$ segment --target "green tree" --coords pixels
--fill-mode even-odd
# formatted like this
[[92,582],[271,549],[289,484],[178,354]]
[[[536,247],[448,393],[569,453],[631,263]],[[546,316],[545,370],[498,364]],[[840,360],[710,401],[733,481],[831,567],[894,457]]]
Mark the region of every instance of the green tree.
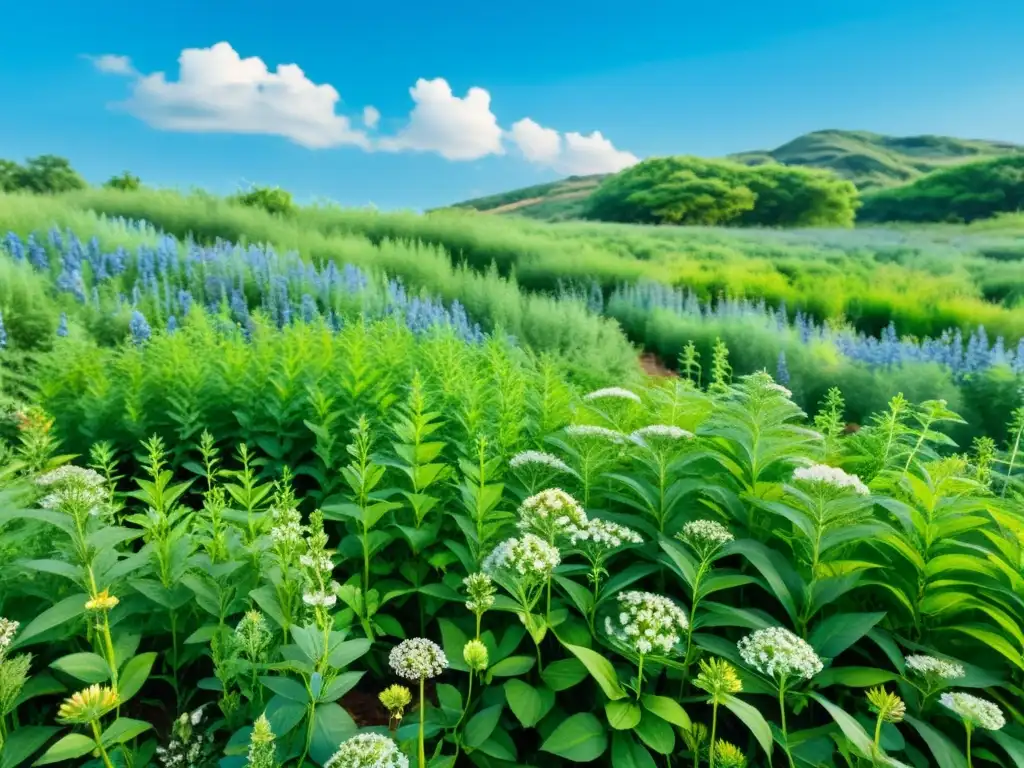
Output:
[[788,227],[833,226],[849,227],[853,225],[860,201],[858,191],[854,184],[827,170],[788,166],[773,163],[751,167],[744,182],[757,198],[754,207],[740,216],[736,223],[745,226]]
[[141,188],[141,181],[139,177],[126,170],[119,175],[112,177],[103,185],[108,188],[128,191],[135,191]]
[[292,213],[297,209],[290,193],[280,188],[262,187],[254,187],[247,192],[235,195],[229,198],[233,201],[246,206],[260,208],[272,214],[287,215]]
[[17,185],[19,181],[19,177],[23,170],[20,165],[12,161],[4,159],[0,159],[0,191],[7,192],[12,192],[17,190]]
[[28,159],[23,166],[17,166],[13,173],[13,189],[20,191],[25,191],[43,194],[56,194],[85,188],[87,185],[83,178],[74,170],[67,159],[49,154]]

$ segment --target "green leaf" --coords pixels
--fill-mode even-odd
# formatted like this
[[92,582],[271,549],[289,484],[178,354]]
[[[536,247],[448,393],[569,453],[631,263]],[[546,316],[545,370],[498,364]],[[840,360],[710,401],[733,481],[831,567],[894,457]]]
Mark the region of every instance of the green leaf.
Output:
[[725,707],[738,717],[751,732],[766,754],[770,756],[772,752],[773,738],[770,726],[758,710],[740,699],[730,695],[726,697],[723,703]]
[[848,687],[861,688],[871,687],[899,679],[899,675],[890,671],[869,667],[831,667],[824,670],[813,678],[813,686],[823,688],[835,685],[843,685]]
[[631,734],[623,732],[615,732],[612,736],[611,765],[617,768],[656,768],[656,762],[645,747],[634,738]]
[[330,666],[336,669],[342,669],[361,657],[369,651],[371,646],[371,640],[363,638],[344,641],[333,647],[331,647],[328,656],[328,662]]
[[566,648],[584,664],[591,676],[595,679],[609,699],[614,700],[625,698],[626,694],[619,683],[614,667],[603,655],[584,647],[568,644],[564,644]]
[[318,698],[318,703],[327,703],[336,701],[357,685],[366,672],[361,671],[349,671],[341,674],[334,678],[322,692]]
[[874,747],[872,739],[857,720],[819,694],[812,693],[808,695],[825,708],[841,730],[846,738],[859,750],[861,756],[870,759]]
[[558,692],[575,686],[587,676],[587,668],[576,658],[557,661],[547,665],[541,673],[541,677],[546,685],[554,691]]
[[32,764],[37,766],[73,760],[91,752],[96,746],[92,738],[76,733],[71,733],[66,735],[54,744],[38,759]]
[[442,639],[442,647],[448,659],[450,668],[456,671],[467,672],[470,670],[463,659],[463,648],[470,638],[455,623],[447,619],[439,619]]
[[15,768],[23,763],[42,747],[50,738],[61,729],[50,726],[30,726],[21,727],[8,734],[0,751],[0,768]]
[[594,715],[587,713],[578,713],[560,723],[544,742],[540,749],[572,762],[589,762],[595,760],[605,752],[608,746],[608,739],[604,728]]
[[50,667],[86,683],[91,684],[103,682],[110,678],[110,668],[106,660],[97,654],[89,652],[68,654],[51,663]]
[[102,733],[101,740],[104,747],[109,747],[115,744],[121,744],[131,740],[140,734],[152,728],[150,724],[144,721],[128,718],[118,718]]
[[668,697],[645,694],[641,699],[641,703],[646,710],[666,721],[685,730],[689,730],[692,724],[690,718],[678,702]]
[[[987,735],[1003,748],[1010,757],[1014,764],[1020,766],[1024,766],[1024,742],[1014,738],[1001,731],[989,731]],[[5,768],[1,764],[0,768]]]
[[275,694],[268,703],[264,713],[271,724],[271,728],[276,737],[280,739],[302,721],[307,711],[307,707],[299,703]]
[[776,597],[791,619],[795,622],[797,617],[796,600],[800,595],[794,596],[789,584],[799,584],[799,577],[788,563],[784,559],[780,553],[770,549],[762,543],[747,539],[733,541],[725,547],[724,551],[743,555],[762,575],[769,587],[772,594]]
[[539,691],[523,681],[516,679],[511,679],[504,684],[505,696],[510,709],[522,725],[526,728],[532,728],[540,721],[554,703],[553,695],[546,698]]
[[512,656],[498,662],[488,669],[487,674],[488,682],[496,677],[514,677],[526,674],[536,663],[536,658],[531,656]]
[[876,612],[872,613],[847,613],[835,614],[820,622],[810,634],[809,641],[821,657],[834,658],[849,648],[869,632],[885,616],[885,612]]
[[957,746],[945,735],[930,725],[906,714],[905,721],[917,730],[922,739],[926,743],[935,759],[935,768],[967,768],[967,763],[962,754],[962,750]]
[[464,737],[464,744],[471,748],[477,748],[489,738],[497,726],[504,705],[498,704],[482,710],[472,717],[465,726]]
[[124,666],[118,677],[118,687],[120,699],[123,703],[136,695],[148,678],[157,655],[155,652],[147,652],[136,656],[129,660]]
[[990,648],[998,652],[1018,668],[1024,670],[1024,656],[1018,651],[1003,636],[989,630],[970,625],[966,626],[959,625],[949,628],[968,635],[980,641]]
[[649,711],[643,710],[639,724],[634,729],[638,737],[651,749],[660,754],[668,755],[673,752],[675,745],[675,734],[670,724]]
[[339,705],[335,703],[322,703],[315,707],[313,715],[314,720],[313,737],[310,746],[311,756],[323,766],[337,750],[340,744],[357,733],[358,727],[349,714]]
[[305,705],[310,703],[310,697],[306,687],[295,680],[284,676],[261,676],[259,679],[262,684],[271,691],[292,701]]
[[72,595],[64,599],[42,612],[19,632],[11,645],[11,649],[30,645],[28,641],[49,630],[77,618],[86,612],[85,605],[89,598],[85,593]]
[[640,707],[636,702],[629,700],[608,701],[605,706],[605,712],[609,725],[615,730],[631,730],[640,722],[642,714]]

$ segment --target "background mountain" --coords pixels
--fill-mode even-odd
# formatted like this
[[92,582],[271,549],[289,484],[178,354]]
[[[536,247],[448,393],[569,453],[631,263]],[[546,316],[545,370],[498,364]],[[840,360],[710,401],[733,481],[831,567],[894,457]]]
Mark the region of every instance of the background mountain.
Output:
[[[913,182],[931,172],[975,160],[1012,155],[1024,155],[1024,146],[1007,142],[967,139],[931,135],[898,137],[862,131],[822,130],[800,136],[772,150],[756,150],[729,155],[728,159],[752,165],[774,162],[790,165],[828,169],[851,181],[862,191],[885,189]],[[572,176],[559,181],[519,189],[458,203],[451,207],[472,209],[493,214],[513,214],[540,220],[551,221],[579,218],[587,199],[605,175]]]

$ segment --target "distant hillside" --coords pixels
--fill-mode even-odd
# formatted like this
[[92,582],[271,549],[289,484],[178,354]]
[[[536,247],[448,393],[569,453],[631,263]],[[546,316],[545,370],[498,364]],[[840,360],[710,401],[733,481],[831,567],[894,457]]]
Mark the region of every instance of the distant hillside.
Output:
[[[1011,155],[1024,155],[1024,146],[1005,142],[934,136],[896,137],[862,131],[823,130],[803,135],[773,150],[750,151],[729,155],[729,159],[754,165],[772,162],[829,169],[852,181],[863,191],[883,189],[911,182],[932,171],[979,159]],[[496,214],[512,214],[545,221],[556,221],[578,218],[589,195],[601,182],[603,175],[569,177],[563,180],[462,202],[452,206]]]

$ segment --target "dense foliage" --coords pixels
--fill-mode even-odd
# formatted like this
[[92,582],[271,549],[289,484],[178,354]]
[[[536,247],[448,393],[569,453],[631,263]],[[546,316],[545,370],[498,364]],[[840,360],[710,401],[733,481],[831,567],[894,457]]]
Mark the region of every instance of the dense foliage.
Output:
[[86,182],[71,166],[67,159],[53,155],[43,155],[29,159],[22,165],[10,160],[0,159],[0,192],[25,192],[41,194],[56,194],[86,188]]
[[105,187],[125,191],[136,191],[141,188],[141,179],[137,176],[126,170],[120,174],[112,177],[104,184]]
[[682,156],[651,158],[605,179],[588,200],[585,216],[593,220],[645,224],[766,226],[851,226],[858,203],[856,187],[827,171],[768,164],[753,167],[727,161]]
[[[185,328],[95,358],[95,370],[117,370],[110,380],[86,383],[95,407],[122,379],[156,374],[126,410],[131,421],[19,409],[7,429],[11,442],[0,470],[0,542],[3,554],[1,690],[5,691],[1,759],[13,767],[26,763],[133,765],[259,766],[472,765],[759,766],[959,766],[973,758],[1011,766],[1024,752],[1021,574],[1024,552],[1020,466],[1024,411],[1006,452],[986,443],[970,456],[955,455],[936,427],[957,417],[938,402],[914,406],[899,397],[856,435],[843,436],[843,399],[834,392],[810,425],[782,388],[763,373],[731,384],[727,366],[715,365],[707,392],[677,380],[632,391],[613,387],[581,396],[507,349],[469,346],[450,335],[419,341],[393,324],[353,328],[345,341],[319,341],[315,325],[260,332],[252,341],[211,329],[194,313]],[[78,433],[92,446],[76,467],[68,466],[60,436]],[[89,356],[68,339],[50,355],[80,370]],[[392,352],[395,372],[351,352],[354,343]],[[236,414],[233,391],[265,391],[255,408]],[[150,397],[193,402],[167,418]],[[502,362],[481,378],[466,356]],[[270,426],[285,417],[283,446]]]
[[1014,156],[970,163],[935,172],[906,185],[880,191],[865,197],[860,219],[869,222],[899,221],[918,222],[970,222],[1004,213],[1020,212],[1024,207],[1024,156]]
[[260,187],[253,187],[252,189],[234,195],[230,199],[242,205],[258,208],[272,214],[285,215],[295,213],[296,206],[290,193],[280,188]]

